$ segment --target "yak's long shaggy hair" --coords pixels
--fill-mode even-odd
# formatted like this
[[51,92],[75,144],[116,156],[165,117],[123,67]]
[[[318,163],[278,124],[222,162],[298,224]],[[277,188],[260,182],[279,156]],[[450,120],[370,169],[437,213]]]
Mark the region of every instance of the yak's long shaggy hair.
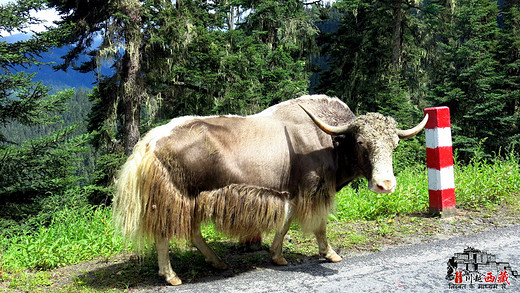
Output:
[[260,232],[268,231],[274,229],[279,229],[285,221],[289,206],[288,199],[290,195],[286,192],[280,192],[270,189],[236,184],[232,184],[223,188],[216,190],[207,192],[203,192],[196,198],[197,212],[197,220],[200,222],[214,222],[216,229],[223,232],[228,235],[236,237],[251,237],[256,235]]
[[[187,191],[178,189],[172,182],[182,182],[186,179],[181,177],[184,171],[178,166],[166,166],[158,160],[154,153],[154,147],[161,130],[154,129],[136,144],[134,151],[120,170],[116,186],[117,192],[114,198],[113,207],[113,217],[115,224],[126,239],[132,242],[137,250],[141,250],[147,244],[151,243],[156,236],[180,239],[190,239],[193,225],[203,222],[214,222],[216,229],[230,236],[239,237],[253,236],[260,232],[278,229],[288,220],[287,216],[291,205],[288,193],[260,187],[236,184],[232,184],[217,190],[203,192],[195,196],[188,196]],[[170,172],[175,170],[180,172]]]
[[163,126],[153,129],[141,140],[137,143],[132,154],[120,170],[116,186],[117,191],[113,203],[113,220],[116,226],[126,239],[131,241],[138,250],[144,248],[144,244],[151,243],[156,236],[171,238],[174,234],[178,239],[189,239],[195,208],[195,199],[183,195],[184,190],[179,190],[172,184],[172,179],[181,174],[172,174],[157,158],[154,153],[155,143],[162,133],[172,128],[171,124],[178,124],[180,120],[184,120],[187,118],[178,118]]

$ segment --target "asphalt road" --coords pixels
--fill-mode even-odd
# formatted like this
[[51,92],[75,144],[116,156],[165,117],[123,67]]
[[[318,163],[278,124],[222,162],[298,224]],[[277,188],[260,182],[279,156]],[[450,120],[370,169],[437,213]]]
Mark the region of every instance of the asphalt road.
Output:
[[510,275],[508,279],[510,284],[501,283],[497,289],[479,289],[477,285],[485,283],[473,282],[474,288],[470,289],[471,281],[463,279],[466,289],[454,289],[449,286],[450,282],[446,280],[448,260],[457,253],[462,253],[466,247],[472,247],[496,256],[496,262],[508,262],[513,270],[520,272],[520,225],[464,236],[422,244],[400,246],[380,252],[347,258],[339,263],[329,263],[315,259],[301,264],[284,267],[272,267],[259,269],[228,278],[212,279],[204,279],[197,282],[176,287],[160,287],[151,289],[145,292],[201,292],[205,293],[218,292],[372,292],[520,292],[520,276],[516,278]]

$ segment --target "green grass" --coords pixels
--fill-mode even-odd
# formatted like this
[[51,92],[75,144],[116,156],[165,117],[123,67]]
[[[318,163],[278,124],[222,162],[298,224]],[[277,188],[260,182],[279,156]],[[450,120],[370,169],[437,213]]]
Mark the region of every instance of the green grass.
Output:
[[110,211],[106,208],[73,209],[65,208],[57,213],[49,226],[42,226],[34,233],[23,234],[12,238],[8,244],[9,253],[4,256],[4,260],[7,270],[11,267],[32,268],[46,270],[91,259],[95,256],[107,257],[121,250],[120,242],[114,238],[110,223]]
[[0,232],[0,247],[2,254],[0,260],[1,268],[5,271],[14,271],[26,269],[47,270],[88,260],[97,257],[108,257],[122,251],[123,247],[121,239],[116,237],[111,224],[111,209],[107,207],[93,207],[86,202],[81,189],[75,189],[62,196],[50,196],[43,205],[45,215],[40,214],[19,224],[19,227],[11,227],[15,232],[7,230]]
[[[336,194],[337,209],[335,214],[331,215],[331,221],[374,220],[380,218],[391,218],[401,214],[424,213],[428,211],[429,201],[427,171],[424,166],[405,167],[397,176],[397,188],[393,194],[376,194],[368,190],[366,179],[362,179],[346,187]],[[456,202],[458,208],[472,209],[491,208],[501,205],[509,205],[518,206],[518,198],[520,194],[520,166],[517,156],[511,155],[504,159],[500,158],[489,160],[481,158],[474,159],[467,165],[455,165]]]
[[[0,281],[5,283],[0,290],[38,291],[43,287],[48,288],[53,286],[53,276],[48,272],[53,269],[94,259],[109,258],[128,251],[122,240],[115,234],[111,222],[111,207],[96,207],[89,205],[86,199],[87,190],[76,188],[62,195],[51,196],[43,201],[40,213],[25,217],[23,221],[8,220],[0,218],[0,240]],[[332,230],[329,234],[330,241],[344,247],[373,245],[373,237],[390,238],[394,232],[395,227],[394,218],[407,216],[413,220],[415,215],[428,212],[428,190],[427,173],[424,166],[402,167],[397,175],[398,186],[395,193],[378,195],[367,190],[367,180],[360,180],[341,190],[336,197],[336,209],[330,218]],[[506,206],[518,209],[520,194],[520,170],[518,157],[510,155],[505,159],[495,159],[491,160],[475,159],[465,166],[455,166],[457,207],[468,210],[491,209]],[[186,246],[174,244],[175,257],[181,264],[185,262],[205,267],[203,256],[185,248]],[[292,242],[285,245],[286,252],[299,254],[316,253],[314,240],[294,237]],[[206,225],[203,230],[203,234],[220,254],[233,249],[226,244],[219,244],[225,237],[213,229],[213,225]],[[372,221],[370,231],[336,231],[334,227],[344,227],[344,223],[353,224],[364,221]],[[88,278],[79,278],[71,291],[92,287]],[[108,279],[113,281],[120,277],[123,287],[135,285],[134,281],[123,280],[122,276],[109,275]],[[188,276],[196,276],[201,269],[186,267]],[[149,267],[143,275],[154,274],[154,261],[148,261]],[[109,269],[96,274],[114,274]],[[297,224],[288,234],[296,235]],[[108,290],[109,284],[103,290]]]
[[367,189],[367,179],[362,179],[351,186],[347,186],[337,193],[336,198],[336,213],[331,216],[331,220],[339,221],[360,220],[374,220],[381,217],[393,217],[398,214],[407,214],[420,212],[424,212],[428,210],[428,185],[426,171],[425,167],[416,167],[414,168],[407,168],[402,171],[397,178],[397,187],[394,193],[390,194],[375,194]]
[[503,159],[486,160],[482,158],[478,158],[471,161],[471,163],[465,166],[458,166],[455,168],[456,188],[456,195],[459,208],[460,207],[472,209],[491,208],[498,205],[512,205],[518,207],[518,196],[520,193],[520,170],[518,156],[510,155]]

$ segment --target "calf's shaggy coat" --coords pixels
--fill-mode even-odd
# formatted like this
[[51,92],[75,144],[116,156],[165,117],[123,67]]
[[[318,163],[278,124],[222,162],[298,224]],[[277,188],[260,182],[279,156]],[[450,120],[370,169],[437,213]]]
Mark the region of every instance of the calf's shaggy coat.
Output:
[[392,168],[392,151],[397,145],[399,139],[413,136],[423,128],[427,118],[412,130],[398,130],[396,122],[392,118],[373,113],[356,117],[344,103],[337,99],[321,95],[305,96],[278,104],[258,114],[245,116],[182,117],[171,120],[168,124],[152,129],[135,147],[134,151],[120,171],[113,206],[114,220],[124,236],[136,243],[154,241],[158,251],[159,273],[172,285],[182,284],[170,265],[168,250],[170,238],[188,239],[199,249],[209,263],[218,268],[226,268],[225,264],[209,247],[201,236],[200,227],[202,222],[214,222],[217,229],[231,236],[246,238],[274,229],[276,233],[270,249],[273,262],[280,265],[288,264],[281,254],[283,239],[292,221],[299,221],[304,231],[315,233],[321,255],[333,262],[341,261],[341,257],[331,248],[326,239],[326,223],[333,201],[335,192],[356,178],[364,175],[369,181],[369,188],[376,192],[392,192],[396,186]]

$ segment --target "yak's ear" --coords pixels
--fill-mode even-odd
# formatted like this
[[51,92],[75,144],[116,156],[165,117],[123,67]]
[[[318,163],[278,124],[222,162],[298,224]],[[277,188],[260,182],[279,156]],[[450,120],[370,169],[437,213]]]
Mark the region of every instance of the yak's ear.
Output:
[[350,124],[339,126],[332,126],[326,123],[316,116],[308,109],[304,106],[300,104],[298,104],[309,116],[319,128],[328,134],[333,135],[341,135],[346,133],[350,131]]
[[405,130],[397,130],[397,133],[400,139],[404,139],[412,137],[419,133],[425,126],[428,120],[429,116],[430,115],[426,114],[423,119],[419,124],[412,128]]

